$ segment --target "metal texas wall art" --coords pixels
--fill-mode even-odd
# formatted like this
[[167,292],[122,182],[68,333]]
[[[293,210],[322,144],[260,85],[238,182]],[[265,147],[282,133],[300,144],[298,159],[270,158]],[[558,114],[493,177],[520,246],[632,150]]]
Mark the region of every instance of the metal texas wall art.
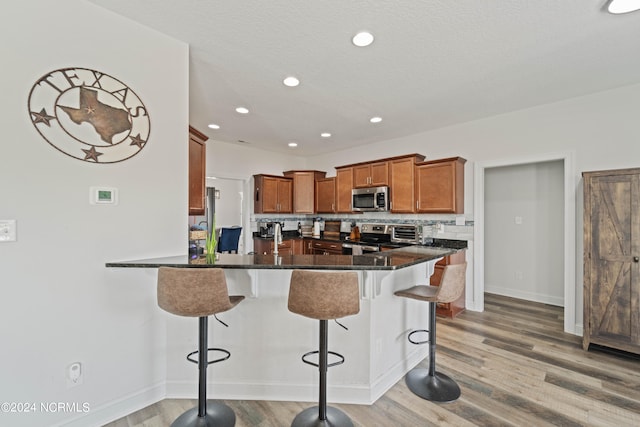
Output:
[[150,131],[150,120],[145,106],[133,90],[119,80],[99,71],[83,68],[64,68],[47,73],[34,84],[29,94],[28,107],[32,123],[43,138],[56,149],[73,158],[93,163],[113,163],[123,161],[136,155],[146,146]]

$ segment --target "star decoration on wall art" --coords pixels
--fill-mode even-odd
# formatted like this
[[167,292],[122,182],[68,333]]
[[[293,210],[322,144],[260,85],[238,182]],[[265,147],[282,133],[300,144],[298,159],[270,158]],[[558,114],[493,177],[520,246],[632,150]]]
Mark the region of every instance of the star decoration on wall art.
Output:
[[137,155],[147,144],[150,132],[150,121],[146,107],[132,89],[117,79],[99,71],[83,68],[63,68],[46,74],[34,84],[29,94],[28,107],[32,123],[41,136],[52,146],[63,153],[76,159],[93,163],[113,163],[123,161]]
[[50,126],[50,121],[55,119],[55,117],[47,114],[45,108],[42,108],[40,112],[32,112],[33,118],[33,123],[35,124],[39,123],[43,123],[47,125],[48,126]]

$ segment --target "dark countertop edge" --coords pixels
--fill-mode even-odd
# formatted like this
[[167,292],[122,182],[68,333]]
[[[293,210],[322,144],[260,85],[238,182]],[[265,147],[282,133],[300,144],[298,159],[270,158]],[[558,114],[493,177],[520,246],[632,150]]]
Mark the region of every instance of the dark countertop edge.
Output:
[[[382,246],[389,247],[397,247],[399,248],[409,246],[418,246],[443,248],[460,249],[468,249],[468,240],[448,239],[432,238],[432,243],[425,245],[417,245],[396,243],[396,242],[383,243]],[[347,243],[352,241],[343,237],[350,235],[347,233],[342,233],[340,238],[320,236],[321,237],[305,236],[299,236],[296,231],[283,232],[283,240],[308,239],[319,240],[342,243]],[[254,232],[254,238],[257,239],[273,241],[273,237],[262,237]]]
[[[250,270],[292,270],[296,269],[305,270],[346,270],[369,271],[388,271],[397,270],[444,257],[465,249],[449,249],[447,252],[435,254],[425,254],[419,257],[417,254],[407,253],[403,256],[410,256],[416,258],[411,260],[403,260],[402,264],[394,265],[387,265],[351,264],[347,265],[335,264],[318,264],[314,265],[306,264],[234,264],[225,263],[221,260],[214,264],[207,264],[176,262],[167,261],[163,263],[161,260],[174,258],[172,257],[161,257],[149,259],[113,262],[109,262],[105,263],[105,267],[112,268],[157,268],[163,266],[181,268],[216,268]],[[392,250],[361,255],[355,257],[380,258],[391,258],[395,256],[403,257],[402,252],[411,246]],[[337,256],[352,257],[349,255],[334,255]]]
[[105,267],[114,268],[155,268],[164,267],[187,268],[221,268],[229,270],[233,269],[238,270],[330,270],[334,271],[338,270],[359,271],[388,271],[397,270],[427,261],[417,261],[396,266],[384,266],[364,265],[360,266],[348,265],[318,265],[314,266],[306,265],[275,265],[271,266],[267,265],[254,266],[250,267],[246,266],[222,264],[221,265],[195,264],[159,264],[155,265],[149,264],[121,264],[116,262],[112,263],[107,263]]

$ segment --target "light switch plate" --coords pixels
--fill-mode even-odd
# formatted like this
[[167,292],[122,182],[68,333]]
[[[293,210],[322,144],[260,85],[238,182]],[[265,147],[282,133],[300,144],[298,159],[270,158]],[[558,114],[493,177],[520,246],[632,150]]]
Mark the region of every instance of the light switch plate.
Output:
[[16,241],[16,220],[0,220],[0,242],[11,242]]

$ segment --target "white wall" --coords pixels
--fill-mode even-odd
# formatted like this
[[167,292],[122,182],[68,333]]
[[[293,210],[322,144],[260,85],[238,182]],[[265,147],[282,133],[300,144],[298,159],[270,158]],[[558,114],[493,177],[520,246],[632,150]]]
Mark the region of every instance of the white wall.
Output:
[[306,169],[307,159],[294,155],[285,155],[255,148],[250,145],[226,143],[214,140],[215,132],[207,130],[201,131],[211,137],[206,143],[207,148],[207,176],[214,176],[230,178],[250,179],[255,174],[266,174],[281,175],[285,171],[293,169]]
[[[5,5],[0,30],[3,70],[0,127],[3,131],[0,159],[0,219],[17,219],[17,242],[0,243],[0,312],[3,316],[0,325],[0,402],[76,402],[89,404],[89,413],[58,411],[54,413],[0,414],[0,425],[48,426],[85,416],[77,425],[98,425],[162,395],[165,376],[165,328],[155,301],[154,272],[118,270],[105,269],[104,262],[173,254],[186,248],[188,85],[188,46],[81,0],[28,0]],[[54,149],[36,132],[26,106],[31,87],[43,74],[65,67],[83,67],[102,71],[127,83],[143,101],[150,115],[151,129],[147,146],[136,156],[124,162],[100,165],[76,160]],[[89,187],[99,185],[119,188],[119,206],[90,206]],[[71,362],[83,362],[85,383],[70,389],[66,386],[65,369]]]
[[337,165],[415,152],[426,155],[428,159],[433,159],[460,155],[468,160],[465,166],[465,217],[472,218],[473,211],[474,167],[475,162],[492,162],[505,159],[524,159],[543,154],[561,152],[575,152],[575,158],[576,206],[575,230],[576,234],[576,309],[575,324],[582,325],[582,171],[637,167],[640,160],[640,130],[636,124],[640,109],[640,84],[576,98],[449,127],[321,156],[309,159],[308,168],[327,170]]
[[[10,17],[1,25],[3,70],[0,124],[3,134],[0,174],[0,219],[18,220],[18,242],[0,244],[1,300],[0,402],[89,402],[89,414],[68,413],[2,414],[2,424],[26,426],[52,425],[85,415],[76,425],[99,424],[106,417],[125,414],[147,401],[163,397],[166,358],[170,372],[195,383],[195,370],[184,362],[184,350],[197,334],[193,323],[170,320],[167,335],[175,351],[166,350],[165,317],[155,304],[155,271],[105,269],[105,261],[142,258],[180,253],[187,245],[187,198],[188,46],[80,0],[28,0],[5,6],[3,16]],[[467,218],[473,211],[473,163],[562,151],[575,151],[576,182],[581,183],[580,171],[638,166],[640,155],[637,120],[640,109],[640,84],[583,97],[309,159],[272,154],[260,150],[212,141],[207,143],[207,174],[248,179],[254,173],[278,173],[293,168],[325,169],[331,176],[336,165],[414,152],[421,153],[432,159],[459,155],[466,158],[465,208]],[[97,69],[124,80],[143,99],[151,118],[151,134],[148,146],[135,158],[116,164],[96,165],[70,158],[49,146],[33,128],[26,106],[30,88],[43,74],[69,65]],[[577,184],[576,231],[577,324],[582,319],[582,186]],[[117,207],[89,206],[89,186],[106,185],[120,189],[120,203]],[[67,390],[64,376],[67,365],[77,360],[84,364],[84,384]],[[188,331],[191,338],[173,339]]]
[[485,291],[508,296],[560,306],[564,306],[563,223],[564,199],[564,169],[562,160],[513,166],[490,168],[485,170],[485,238],[484,242],[485,256]]

